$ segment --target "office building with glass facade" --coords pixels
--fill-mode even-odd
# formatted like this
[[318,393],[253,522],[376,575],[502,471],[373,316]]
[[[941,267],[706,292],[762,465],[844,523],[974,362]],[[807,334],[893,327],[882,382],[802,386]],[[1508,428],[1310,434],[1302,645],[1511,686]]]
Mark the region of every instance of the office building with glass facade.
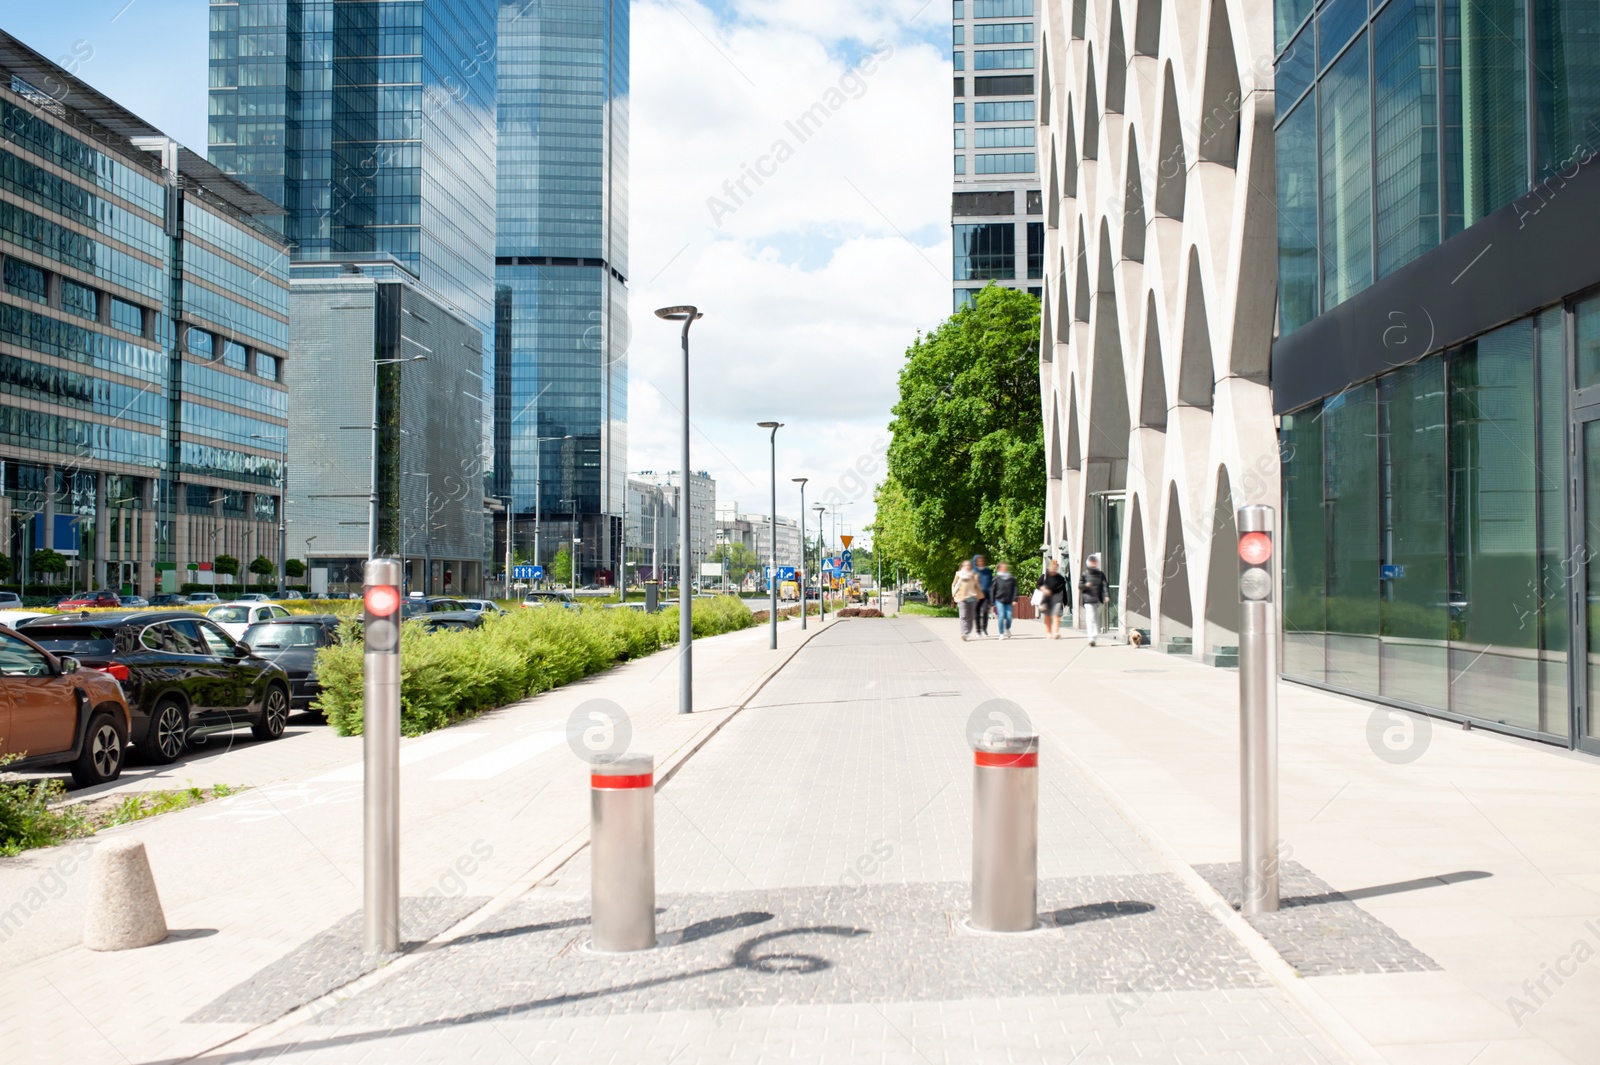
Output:
[[629,6],[626,0],[546,0],[538,5],[506,0],[500,7],[498,50],[498,209],[495,269],[494,491],[508,501],[511,532],[519,546],[541,543],[541,564],[554,558],[556,538],[534,534],[535,519],[576,521],[581,544],[580,581],[609,579],[621,564],[627,438],[627,214]]
[[283,244],[267,225],[279,208],[8,35],[0,33],[0,316],[0,527],[15,578],[37,585],[33,552],[49,547],[70,561],[60,588],[104,587],[148,594],[189,582],[210,584],[218,556],[278,562],[287,396],[282,379],[288,348],[288,263]]
[[1044,229],[1037,133],[1038,119],[1037,18],[1035,0],[954,0],[952,25],[954,176],[952,211],[954,310],[964,307],[990,282],[1041,295],[1044,275]]
[[1600,166],[1600,4],[1577,0],[1278,0],[1275,22],[1280,333],[1272,354],[1274,404],[1281,417],[1283,521],[1284,675],[1297,680],[1569,747],[1600,752],[1600,500]]

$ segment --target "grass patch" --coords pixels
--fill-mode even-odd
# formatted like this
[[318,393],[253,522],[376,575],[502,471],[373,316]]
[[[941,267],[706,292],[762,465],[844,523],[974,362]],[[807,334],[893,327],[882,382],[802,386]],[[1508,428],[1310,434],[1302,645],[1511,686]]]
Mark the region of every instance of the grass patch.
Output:
[[115,799],[107,809],[90,815],[89,822],[95,831],[106,828],[127,824],[198,805],[235,794],[241,789],[225,784],[218,784],[208,788],[191,785],[183,789],[150,791],[130,794]]
[[955,618],[959,616],[957,609],[953,606],[934,606],[922,603],[905,603],[900,608],[899,612],[903,614],[947,618]]
[[[63,782],[55,777],[34,780],[0,779],[0,856],[13,856],[29,849],[50,846],[87,834],[92,831],[81,811],[55,806],[65,794]],[[0,767],[14,761],[14,757],[0,758]]]

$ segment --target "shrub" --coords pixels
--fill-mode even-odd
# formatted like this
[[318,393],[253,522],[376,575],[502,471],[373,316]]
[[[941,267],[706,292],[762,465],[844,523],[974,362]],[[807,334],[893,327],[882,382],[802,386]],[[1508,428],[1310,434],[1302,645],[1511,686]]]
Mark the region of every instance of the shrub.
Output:
[[[0,855],[11,856],[29,848],[50,846],[83,833],[86,829],[80,814],[73,810],[52,810],[50,804],[63,796],[64,789],[60,779],[46,778],[34,781],[0,779]],[[0,757],[0,767],[15,759],[10,757]]]
[[884,615],[877,608],[865,607],[847,607],[838,612],[839,618],[880,618]]
[[[617,662],[650,654],[677,641],[678,615],[676,608],[657,614],[592,607],[570,610],[547,607],[488,618],[479,629],[430,633],[415,621],[402,626],[401,732],[414,736],[608,669]],[[323,690],[315,705],[342,736],[362,732],[363,699],[362,674],[363,647],[355,615],[344,623],[342,644],[319,650],[316,667]],[[748,627],[754,623],[746,606],[729,597],[695,603],[692,618],[696,638]]]

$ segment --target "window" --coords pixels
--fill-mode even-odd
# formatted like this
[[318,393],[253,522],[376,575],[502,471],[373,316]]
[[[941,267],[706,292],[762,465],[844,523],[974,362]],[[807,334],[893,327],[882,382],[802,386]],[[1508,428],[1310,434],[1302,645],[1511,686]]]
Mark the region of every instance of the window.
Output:
[[1381,278],[1438,244],[1439,225],[1436,36],[1435,0],[1396,0],[1380,13],[1373,26],[1375,78],[1374,135],[1377,177],[1375,211],[1377,231],[1376,273]]
[[1318,315],[1320,307],[1318,249],[1316,139],[1316,97],[1308,96],[1279,127],[1275,141],[1278,202],[1277,220],[1279,259],[1280,332],[1286,336]]
[[1328,401],[1323,408],[1329,561],[1327,585],[1327,683],[1348,690],[1377,692],[1379,675],[1379,529],[1376,433],[1376,388],[1371,382],[1348,390]]
[[1318,45],[1317,64],[1319,70],[1326,68],[1361,28],[1366,21],[1368,10],[1368,0],[1330,0],[1319,13],[1316,20]]
[[954,112],[954,122],[961,123],[965,122],[965,102],[957,102],[953,104]]
[[954,175],[965,175],[966,171],[966,158],[964,154],[958,154],[954,156]]
[[1282,583],[1283,599],[1283,674],[1319,683],[1326,682],[1326,580],[1327,574],[1322,411],[1316,407],[1283,417],[1280,433],[1281,483],[1284,532]]
[[212,625],[205,622],[192,622],[198,630],[205,646],[206,652],[214,656],[223,657],[233,656],[234,651],[234,644],[221,630]]
[[193,622],[180,621],[152,625],[145,628],[140,637],[140,643],[147,649],[164,653],[183,655],[204,654],[198,633],[193,630]]
[[1030,74],[1020,76],[995,76],[974,78],[974,96],[1032,96],[1034,91],[1034,79]]
[[1537,94],[1535,107],[1538,181],[1571,167],[1580,158],[1600,148],[1600,38],[1600,15],[1594,3],[1565,3],[1554,0],[1534,0],[1535,38],[1535,59],[1539,74],[1534,78]]
[[126,331],[141,335],[144,331],[144,308],[116,297],[111,297],[111,323]]
[[954,46],[961,46],[965,44],[965,26],[957,24],[953,26],[952,37],[952,42]]
[[954,96],[962,98],[965,94],[965,79],[962,77],[954,77]]
[[958,20],[964,18],[964,0],[954,0],[953,18]]
[[255,372],[257,376],[274,381],[279,380],[281,370],[280,361],[277,357],[258,352],[256,356]]
[[958,224],[952,227],[955,257],[954,280],[1007,280],[1015,278],[1015,225],[1007,223]]
[[190,327],[187,332],[187,345],[190,352],[202,358],[210,360],[216,358],[216,345],[214,336],[208,332]]
[[1318,88],[1321,135],[1320,179],[1322,212],[1321,227],[1323,265],[1322,310],[1328,310],[1370,285],[1372,272],[1371,239],[1371,176],[1366,35],[1361,35],[1321,80]]
[[1012,190],[987,192],[963,192],[953,194],[952,210],[953,216],[989,216],[1014,214],[1015,208],[1015,195]]
[[1032,69],[1034,65],[1034,49],[995,49],[983,50],[974,53],[974,70],[987,70]]
[[25,262],[7,257],[4,262],[4,284],[6,291],[16,296],[42,304],[48,303],[48,276],[45,271]]
[[[1508,0],[1459,2],[1459,16],[1452,11],[1458,0],[1446,4],[1445,33],[1459,32],[1459,43],[1448,40],[1444,49],[1447,199],[1451,209],[1450,234],[1469,226],[1523,193],[1528,185],[1528,152],[1525,0]],[[1585,47],[1595,49],[1592,39]]]
[[1034,153],[1015,153],[1013,154],[980,154],[976,156],[977,163],[976,174],[988,174],[1035,173],[1036,158]]
[[1040,222],[1028,222],[1027,227],[1027,278],[1032,279],[1043,279],[1044,243],[1044,224]]
[[1022,127],[997,127],[976,129],[976,148],[1033,147],[1035,142],[1035,127],[1030,126]]
[[957,149],[964,149],[966,146],[965,128],[953,130],[954,136],[954,147]]
[[955,71],[965,71],[965,53],[960,51],[953,52],[953,65]]
[[100,294],[95,290],[63,277],[60,282],[62,309],[70,313],[93,320],[98,319]]
[[43,653],[14,637],[0,634],[0,675],[9,676],[48,676],[52,674],[48,659]]
[[1023,101],[1003,101],[974,104],[974,118],[977,123],[1003,122],[1032,122],[1035,118],[1035,102],[1031,100]]
[[979,45],[1022,43],[1031,43],[1034,39],[1034,25],[1030,23],[992,23],[974,27],[973,43]]
[[222,361],[226,365],[241,370],[247,370],[247,349],[242,345],[230,340],[224,340],[223,345]]
[[973,17],[978,19],[1001,18],[1032,17],[1034,10],[1033,0],[972,0],[973,10]]
[[1575,309],[1576,363],[1577,373],[1576,388],[1588,388],[1600,383],[1600,296],[1592,296],[1576,304]]
[[1301,33],[1276,61],[1274,76],[1276,118],[1280,119],[1301,97],[1315,78],[1314,47],[1314,30],[1309,27]]

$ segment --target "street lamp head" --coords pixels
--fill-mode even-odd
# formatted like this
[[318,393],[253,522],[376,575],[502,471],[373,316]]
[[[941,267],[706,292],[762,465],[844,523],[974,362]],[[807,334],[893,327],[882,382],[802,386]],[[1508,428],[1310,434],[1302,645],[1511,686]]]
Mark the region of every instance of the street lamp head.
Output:
[[784,424],[774,421],[763,421],[756,424],[761,428],[774,430],[781,427]]
[[805,477],[795,477],[791,479],[793,482],[798,483],[802,485],[808,483],[809,478]]
[[656,316],[664,320],[681,321],[696,320],[703,317],[703,313],[698,311],[696,307],[689,305],[679,305],[660,308],[655,311]]

